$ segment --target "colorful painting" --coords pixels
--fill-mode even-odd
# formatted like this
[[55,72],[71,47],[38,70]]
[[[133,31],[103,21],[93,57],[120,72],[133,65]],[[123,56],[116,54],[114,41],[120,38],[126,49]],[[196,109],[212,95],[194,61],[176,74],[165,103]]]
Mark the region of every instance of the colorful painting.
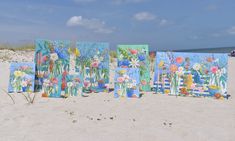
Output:
[[62,79],[62,75],[55,76],[52,74],[50,74],[46,79],[45,77],[43,82],[42,89],[42,97],[46,97],[59,98],[61,97],[61,89]]
[[140,74],[140,90],[145,91],[149,91],[151,90],[150,83],[150,69],[149,56],[149,52],[148,45],[118,45],[117,53],[118,57],[118,67],[125,68],[139,68]]
[[117,68],[115,71],[115,81],[114,79],[115,84],[114,97],[116,98],[121,97],[138,98],[140,97],[139,87],[140,73],[138,68]]
[[177,95],[186,96],[215,96],[216,98],[225,97],[227,94],[227,72],[228,58],[227,54],[222,54],[200,53],[187,53],[175,52],[177,53],[169,52],[157,52],[155,75],[154,81],[156,88],[157,93]]
[[65,76],[68,74],[69,70],[70,57],[69,53],[70,43],[69,41],[60,41],[40,40],[36,40],[35,60],[36,66],[36,74],[35,89],[36,91],[40,91],[42,88],[44,78],[47,78],[49,74],[51,74],[55,76],[62,74],[63,75],[62,82],[62,89],[66,88],[65,87]]
[[77,42],[76,58],[76,66],[75,70],[80,74],[82,74],[84,83],[83,91],[88,93],[91,92],[100,92],[105,91],[107,90],[107,86],[109,82],[109,47],[108,43],[101,43],[81,42]]
[[79,94],[82,95],[83,82],[81,81],[83,80],[81,76],[82,75],[67,75],[66,78],[66,83],[67,81],[65,89],[64,97],[74,96],[78,96]]
[[34,92],[34,88],[35,72],[35,64],[33,63],[11,63],[10,68],[10,78],[9,82],[8,91],[9,93],[18,92]]

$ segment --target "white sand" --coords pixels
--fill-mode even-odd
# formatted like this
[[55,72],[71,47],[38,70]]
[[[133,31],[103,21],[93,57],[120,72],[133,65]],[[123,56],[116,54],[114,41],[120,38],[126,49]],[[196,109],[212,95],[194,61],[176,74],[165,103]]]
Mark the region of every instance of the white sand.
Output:
[[[103,93],[95,94],[91,94],[90,97],[73,97],[66,99],[61,99],[41,98],[38,93],[34,104],[29,105],[21,94],[13,94],[16,104],[12,104],[11,99],[1,91],[0,96],[0,141],[76,141],[80,140],[97,141],[121,141],[125,140],[134,141],[198,141],[235,141],[235,100],[233,99],[235,91],[235,58],[230,58],[229,63],[229,93],[233,96],[228,100],[217,100],[210,98],[200,98],[178,97],[162,95],[154,95],[151,93],[147,93],[140,99],[124,99],[126,98],[116,99],[113,98],[113,92],[107,94]],[[9,74],[9,63],[0,63],[0,87],[6,89],[8,84]],[[17,60],[21,59],[19,55]]]

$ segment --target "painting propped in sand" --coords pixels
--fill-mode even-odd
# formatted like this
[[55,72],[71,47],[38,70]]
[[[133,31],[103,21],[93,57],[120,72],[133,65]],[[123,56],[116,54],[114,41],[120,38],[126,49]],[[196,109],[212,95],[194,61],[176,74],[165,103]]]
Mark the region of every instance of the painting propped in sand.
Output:
[[65,90],[64,97],[75,96],[82,95],[83,82],[81,81],[83,80],[81,75],[67,75],[66,78],[66,85]]
[[148,45],[118,45],[117,53],[118,61],[118,67],[125,68],[139,68],[140,74],[140,90],[145,91],[149,91],[151,90],[150,85],[150,69],[149,56],[149,52]]
[[100,92],[105,91],[107,90],[107,86],[109,82],[109,44],[107,43],[102,43],[82,42],[77,42],[77,46],[76,55],[77,56],[76,61],[76,72],[77,72],[83,76],[84,86],[83,91],[86,92]]
[[40,91],[42,88],[44,78],[47,78],[49,74],[51,74],[55,76],[63,74],[62,83],[62,89],[64,89],[65,81],[65,76],[68,74],[69,70],[69,65],[70,57],[69,52],[70,42],[68,41],[60,41],[40,40],[36,40],[35,60],[36,66],[36,74],[35,89],[36,91]]
[[162,93],[175,95],[188,96],[213,96],[217,98],[223,97],[227,97],[227,72],[228,58],[227,54],[198,53],[187,53],[175,52],[177,53],[169,52],[157,52],[157,55],[155,71],[154,84],[155,84],[157,93]]
[[34,88],[35,72],[35,64],[33,63],[11,63],[10,68],[10,76],[8,90],[9,93],[18,92],[34,92]]
[[46,97],[59,98],[61,97],[61,89],[62,79],[62,75],[59,75],[55,76],[52,74],[51,74],[47,77],[49,78],[44,78],[42,89],[42,97]]
[[114,82],[115,86],[114,95],[115,98],[121,97],[138,98],[140,97],[139,86],[140,75],[139,74],[139,69],[137,68],[117,68],[115,71],[115,78]]

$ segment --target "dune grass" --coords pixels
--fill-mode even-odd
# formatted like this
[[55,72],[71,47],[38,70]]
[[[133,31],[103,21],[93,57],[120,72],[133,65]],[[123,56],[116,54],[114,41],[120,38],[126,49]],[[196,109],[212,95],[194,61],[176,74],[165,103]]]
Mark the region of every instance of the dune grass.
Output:
[[34,44],[30,44],[16,45],[4,44],[0,44],[0,50],[7,49],[15,51],[31,51],[35,49],[35,48]]

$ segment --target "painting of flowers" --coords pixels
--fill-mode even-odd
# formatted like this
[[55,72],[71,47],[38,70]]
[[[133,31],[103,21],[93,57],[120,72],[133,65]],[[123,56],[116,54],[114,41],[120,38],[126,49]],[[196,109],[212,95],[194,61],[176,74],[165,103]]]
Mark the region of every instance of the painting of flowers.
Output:
[[139,87],[140,81],[140,76],[139,69],[137,68],[117,68],[115,71],[115,78],[114,82],[115,84],[114,97],[116,98],[121,97],[138,98],[140,97]]
[[140,90],[145,91],[150,91],[150,67],[149,56],[149,52],[148,45],[118,45],[117,53],[118,55],[118,67],[125,68],[139,68],[140,74]]
[[107,90],[107,86],[109,82],[109,44],[107,43],[102,43],[82,42],[77,42],[77,48],[75,51],[76,59],[76,63],[75,68],[76,72],[82,75],[84,84],[83,91],[87,93],[92,92],[100,92],[105,91]]
[[33,63],[11,63],[10,68],[10,78],[9,82],[8,91],[9,93],[18,92],[34,92],[34,88],[35,72],[35,64]]
[[198,53],[164,52],[157,52],[156,66],[155,71],[154,84],[156,88],[157,93],[162,93],[175,95],[188,96],[210,96],[218,98],[219,97],[227,97],[227,72],[228,58],[227,54]]
[[[36,70],[36,74],[35,89],[36,91],[40,91],[42,88],[44,78],[47,78],[49,74],[51,74],[55,76],[62,74],[63,76],[62,80],[62,84],[66,85],[65,84],[65,77],[68,73],[69,69],[70,55],[69,53],[70,43],[69,41],[60,41],[40,40],[36,40],[35,44],[36,44],[35,56]],[[63,87],[62,87],[63,89],[65,88]]]
[[49,74],[49,75],[46,79],[45,77],[43,82],[42,89],[42,97],[46,97],[59,98],[61,97],[61,89],[62,79],[62,75],[54,76],[53,74]]
[[83,82],[81,81],[83,80],[81,76],[82,75],[67,75],[66,78],[66,83],[64,97],[74,96],[78,96],[79,94],[82,95]]

